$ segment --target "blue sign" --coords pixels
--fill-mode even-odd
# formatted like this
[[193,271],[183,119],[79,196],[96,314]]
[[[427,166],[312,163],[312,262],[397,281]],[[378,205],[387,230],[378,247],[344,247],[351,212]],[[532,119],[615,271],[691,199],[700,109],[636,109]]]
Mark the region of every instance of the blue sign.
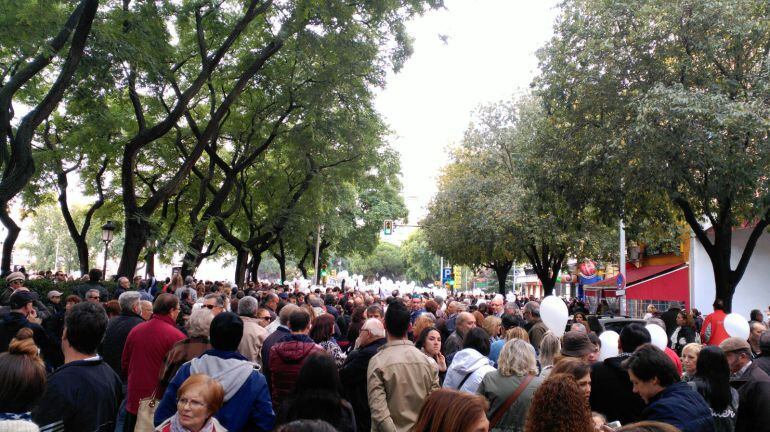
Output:
[[624,289],[625,287],[625,279],[622,273],[619,273],[617,277],[616,284],[617,282],[617,289]]
[[451,273],[451,267],[444,267],[442,271],[442,283],[444,283],[450,279]]

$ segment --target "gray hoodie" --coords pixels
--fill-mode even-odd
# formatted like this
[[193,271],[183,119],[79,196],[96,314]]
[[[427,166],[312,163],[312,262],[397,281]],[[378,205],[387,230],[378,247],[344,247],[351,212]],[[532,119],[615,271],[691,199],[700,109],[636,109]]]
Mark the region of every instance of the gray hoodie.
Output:
[[207,375],[216,380],[223,386],[225,393],[224,401],[226,402],[231,399],[248,379],[254,370],[254,365],[250,362],[234,358],[230,359],[225,359],[207,354],[190,361],[190,374],[202,373]]
[[487,373],[495,370],[491,360],[474,349],[470,348],[466,348],[456,353],[448,370],[442,387],[456,389],[475,394],[483,378]]

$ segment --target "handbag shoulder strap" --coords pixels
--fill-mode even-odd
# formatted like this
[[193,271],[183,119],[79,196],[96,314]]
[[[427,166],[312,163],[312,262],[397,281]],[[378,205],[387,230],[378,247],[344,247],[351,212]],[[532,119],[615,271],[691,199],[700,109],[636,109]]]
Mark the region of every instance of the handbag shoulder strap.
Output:
[[500,407],[495,414],[490,422],[490,430],[496,426],[508,410],[513,403],[518,399],[521,394],[526,388],[530,382],[534,379],[534,375],[528,374],[522,381],[516,390],[506,400]]
[[461,381],[457,387],[457,390],[460,390],[464,384],[468,379],[475,371],[473,371],[469,373],[465,375],[465,376]]

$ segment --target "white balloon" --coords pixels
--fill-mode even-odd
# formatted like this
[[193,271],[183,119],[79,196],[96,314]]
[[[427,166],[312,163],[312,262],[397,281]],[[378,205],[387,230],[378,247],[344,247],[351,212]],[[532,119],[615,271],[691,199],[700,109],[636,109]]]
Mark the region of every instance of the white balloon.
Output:
[[559,337],[560,337],[564,334],[566,325],[568,320],[568,310],[566,304],[559,298],[553,295],[544,298],[540,305],[540,312],[541,318],[546,327]]
[[659,326],[655,324],[647,324],[645,328],[649,331],[651,338],[651,343],[660,349],[665,351],[667,346],[668,338],[665,330]]
[[600,360],[604,360],[608,358],[615,357],[619,356],[619,352],[618,345],[619,335],[617,332],[610,330],[601,333],[599,338],[601,342],[600,355]]
[[735,313],[731,313],[726,316],[724,320],[724,327],[726,332],[732,337],[740,337],[741,339],[748,340],[750,333],[750,328],[748,322],[739,314]]

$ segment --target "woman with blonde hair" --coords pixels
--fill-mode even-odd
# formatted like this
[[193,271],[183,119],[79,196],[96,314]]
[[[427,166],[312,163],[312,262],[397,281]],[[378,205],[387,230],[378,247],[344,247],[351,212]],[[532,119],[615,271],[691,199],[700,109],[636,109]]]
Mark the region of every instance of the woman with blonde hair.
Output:
[[486,331],[489,336],[490,340],[490,344],[494,342],[500,338],[501,330],[502,326],[502,322],[501,318],[493,315],[489,315],[483,320],[482,328]]
[[219,382],[204,374],[193,374],[184,381],[177,392],[177,412],[171,417],[162,422],[154,431],[159,432],[227,432],[227,429],[222,426],[214,416],[224,404],[224,389]]
[[505,334],[505,339],[508,341],[513,339],[517,339],[522,340],[528,343],[530,342],[529,336],[527,332],[524,328],[520,327],[515,327],[508,330]]
[[561,343],[560,338],[551,331],[547,331],[541,340],[539,353],[540,371],[540,376],[543,378],[547,378],[560,355],[561,347]]
[[498,359],[498,369],[485,375],[479,387],[477,392],[487,398],[490,404],[487,416],[491,419],[490,430],[523,430],[526,420],[527,412],[532,401],[533,394],[543,379],[537,376],[537,367],[534,349],[528,342],[518,339],[511,339],[503,346]]
[[697,362],[699,354],[703,347],[703,345],[698,343],[689,343],[682,348],[681,356],[681,360],[683,368],[683,381],[690,381],[695,375],[697,371]]

